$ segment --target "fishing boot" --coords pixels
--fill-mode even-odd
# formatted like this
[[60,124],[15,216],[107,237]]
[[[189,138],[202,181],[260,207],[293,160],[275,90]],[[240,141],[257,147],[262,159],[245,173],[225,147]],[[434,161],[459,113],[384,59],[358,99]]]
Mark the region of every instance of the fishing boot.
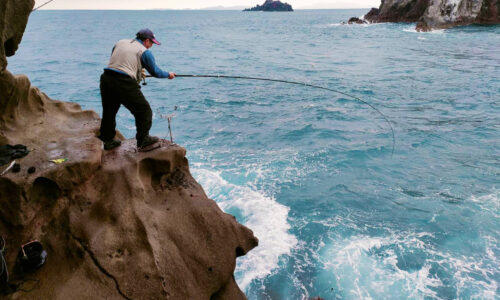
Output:
[[137,142],[137,146],[140,152],[142,150],[147,150],[152,145],[158,142],[159,140],[159,138],[155,136],[153,136],[147,135],[145,138],[140,141]]
[[113,140],[104,141],[104,149],[107,150],[111,150],[115,148],[120,146],[121,145],[121,141],[120,140],[116,140],[112,139]]

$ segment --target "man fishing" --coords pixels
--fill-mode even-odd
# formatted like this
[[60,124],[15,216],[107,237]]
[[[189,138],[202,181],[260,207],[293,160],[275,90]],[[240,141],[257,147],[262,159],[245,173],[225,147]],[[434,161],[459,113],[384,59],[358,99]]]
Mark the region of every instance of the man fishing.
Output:
[[140,89],[140,82],[144,75],[143,67],[154,77],[171,79],[175,78],[176,74],[172,72],[166,72],[157,66],[153,54],[149,49],[155,44],[160,45],[152,31],[146,28],[139,31],[136,35],[136,39],[124,39],[117,42],[113,49],[109,64],[101,76],[100,83],[103,111],[99,138],[103,141],[105,150],[111,150],[121,145],[121,141],[114,138],[116,133],[116,115],[119,109],[122,104],[132,113],[135,119],[136,129],[136,138],[139,151],[146,151],[159,140],[158,137],[148,135],[152,124],[152,111],[149,104]]

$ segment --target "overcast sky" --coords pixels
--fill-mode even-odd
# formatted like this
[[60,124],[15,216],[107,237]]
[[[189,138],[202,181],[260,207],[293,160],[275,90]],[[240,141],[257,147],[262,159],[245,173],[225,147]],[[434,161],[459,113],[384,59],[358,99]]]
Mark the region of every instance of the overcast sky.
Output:
[[[227,7],[251,7],[257,4],[262,4],[265,0],[184,0],[182,1],[176,0],[88,0],[55,0],[43,7],[43,9],[197,9],[220,6]],[[289,0],[285,0],[281,2],[287,2],[297,9],[317,9],[340,8],[363,8],[378,7],[381,0]],[[49,0],[36,0],[36,6],[41,5]]]

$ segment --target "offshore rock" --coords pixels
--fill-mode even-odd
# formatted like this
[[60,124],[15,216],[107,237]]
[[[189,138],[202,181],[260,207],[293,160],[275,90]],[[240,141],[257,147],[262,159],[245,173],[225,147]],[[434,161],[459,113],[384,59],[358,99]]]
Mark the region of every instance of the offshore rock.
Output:
[[353,17],[349,19],[347,23],[350,24],[364,24],[368,23],[366,21],[361,19],[357,17]]
[[[100,119],[94,111],[82,111],[78,104],[52,100],[31,84],[26,76],[15,76],[5,69],[0,74],[0,144],[25,144],[31,151],[28,156],[18,160],[23,169],[17,173],[10,172],[0,178],[0,235],[6,236],[7,250],[5,256],[13,283],[27,278],[15,265],[17,251],[22,244],[35,239],[41,241],[48,253],[48,260],[40,270],[26,276],[39,281],[30,294],[20,291],[1,294],[3,299],[246,299],[233,277],[237,257],[245,254],[259,244],[251,230],[238,223],[233,216],[226,214],[206,194],[190,173],[185,149],[163,140],[161,149],[145,153],[137,153],[134,140],[127,140],[118,148],[111,151],[102,151],[102,143],[97,137]],[[18,46],[29,14],[34,4],[32,0],[2,0],[0,15],[2,45],[9,41],[2,51],[12,56]],[[67,158],[66,162],[57,165],[49,160]],[[1,60],[6,62],[2,52]]]
[[266,0],[263,4],[264,5],[258,5],[252,8],[249,8],[243,10],[245,11],[293,11],[293,9],[291,5],[287,3],[283,3],[279,1],[270,0]]
[[363,18],[371,23],[388,22],[417,22],[416,29],[420,31],[426,31],[434,29],[443,29],[461,25],[480,24],[500,24],[500,0],[382,0],[380,7],[378,9],[372,8]]

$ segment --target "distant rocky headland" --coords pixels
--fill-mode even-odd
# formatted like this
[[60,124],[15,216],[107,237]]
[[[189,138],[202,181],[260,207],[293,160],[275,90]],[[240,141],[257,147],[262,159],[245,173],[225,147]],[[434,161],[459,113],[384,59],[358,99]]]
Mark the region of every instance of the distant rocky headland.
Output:
[[392,0],[382,0],[381,4],[379,8],[372,8],[362,19],[352,18],[347,23],[370,23],[393,22],[417,22],[416,29],[419,31],[429,31],[433,29],[444,29],[456,26],[476,24],[500,24],[500,0]]
[[283,3],[280,1],[266,0],[262,5],[258,5],[252,8],[249,8],[243,10],[245,11],[293,11],[293,9],[291,5],[287,3]]

